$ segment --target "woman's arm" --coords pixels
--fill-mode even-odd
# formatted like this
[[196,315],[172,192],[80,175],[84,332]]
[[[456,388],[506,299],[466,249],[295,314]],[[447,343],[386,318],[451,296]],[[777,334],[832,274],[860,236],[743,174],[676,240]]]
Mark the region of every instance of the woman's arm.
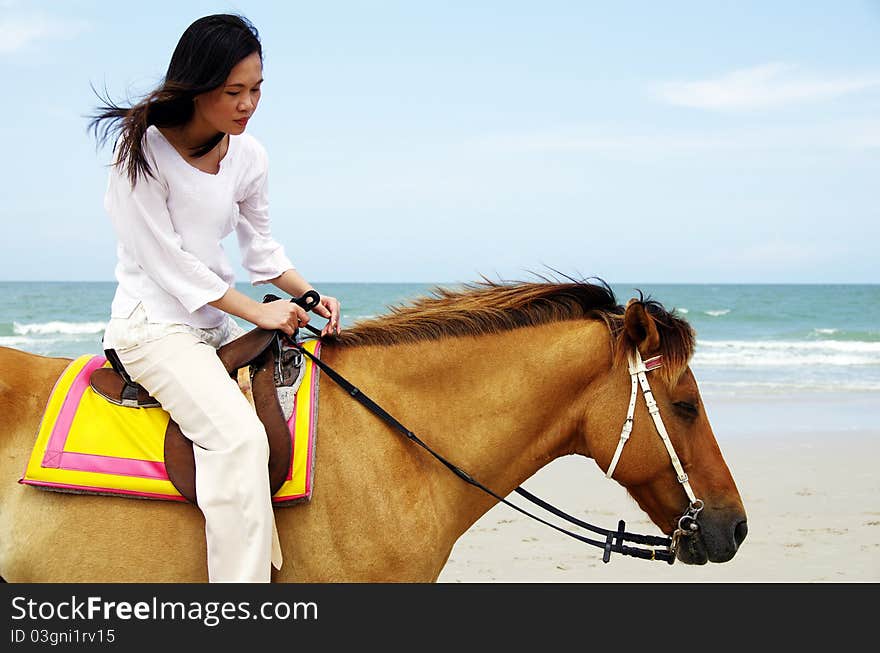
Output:
[[208,303],[213,306],[225,312],[242,318],[264,329],[279,329],[292,336],[296,328],[309,323],[309,316],[301,307],[287,300],[281,300],[265,303],[261,303],[230,287],[221,298]]
[[[239,204],[240,216],[236,231],[242,256],[242,265],[249,273],[252,284],[271,283],[287,294],[299,296],[314,288],[296,270],[285,254],[282,246],[272,238],[269,219],[268,184],[268,158],[264,148],[257,141],[252,141],[255,147],[254,168],[255,176],[252,184]],[[313,309],[316,314],[328,319],[320,335],[336,334],[340,333],[339,320],[340,307],[337,298],[321,295],[320,303]]]

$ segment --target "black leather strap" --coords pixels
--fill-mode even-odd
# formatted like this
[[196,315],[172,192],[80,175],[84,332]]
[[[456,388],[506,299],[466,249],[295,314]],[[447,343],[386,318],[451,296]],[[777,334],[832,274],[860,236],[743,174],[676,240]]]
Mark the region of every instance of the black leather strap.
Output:
[[110,362],[112,367],[123,379],[125,383],[123,387],[121,397],[124,402],[128,402],[137,407],[139,386],[134,383],[126,371],[114,349],[104,349],[105,356]]
[[[475,479],[466,472],[434,451],[405,426],[346,379],[303,347],[297,345],[303,353],[328,376],[356,400],[396,430],[422,448],[464,481],[488,494],[500,502],[533,519],[573,538],[604,550],[603,561],[608,562],[611,551],[643,559],[667,561],[671,565],[675,558],[668,548],[671,543],[671,538],[628,533],[624,529],[624,522],[620,520],[617,530],[612,531],[586,523],[562,511],[519,487],[514,490],[526,499],[557,516],[569,522],[604,536],[604,540],[596,540],[577,534],[545,520],[508,501]],[[624,545],[625,540],[639,544],[665,546],[667,549],[643,549]],[[305,325],[309,330],[320,336],[320,331],[309,325]]]

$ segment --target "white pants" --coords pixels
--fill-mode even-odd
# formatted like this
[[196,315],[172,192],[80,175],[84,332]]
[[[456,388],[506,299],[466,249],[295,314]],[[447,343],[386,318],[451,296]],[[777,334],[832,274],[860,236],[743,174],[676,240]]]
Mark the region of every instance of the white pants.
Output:
[[145,317],[141,309],[125,320],[112,319],[105,336],[104,348],[114,348],[129,375],[155,398],[179,425],[182,433],[194,443],[197,502],[205,518],[209,582],[270,582],[272,563],[280,569],[281,559],[271,500],[268,473],[269,449],[265,430],[254,410],[218,358],[215,347],[237,336],[242,330],[229,318],[229,324],[213,329],[178,328],[185,325],[149,325],[150,335],[146,342],[133,343],[128,338],[144,333]]

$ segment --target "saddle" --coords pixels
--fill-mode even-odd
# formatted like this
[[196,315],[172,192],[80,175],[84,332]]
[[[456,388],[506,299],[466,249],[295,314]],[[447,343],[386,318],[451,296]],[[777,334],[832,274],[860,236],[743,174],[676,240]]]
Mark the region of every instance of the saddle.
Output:
[[[284,483],[290,468],[292,449],[288,425],[278,397],[277,387],[292,385],[299,377],[303,361],[299,350],[286,344],[279,331],[256,328],[217,349],[217,354],[229,375],[235,378],[241,368],[250,367],[250,382],[254,408],[266,431],[270,450],[268,467],[271,495],[275,494]],[[99,368],[92,372],[89,384],[95,392],[114,404],[132,408],[159,407],[159,403],[141,386],[133,381],[124,369],[114,350],[104,351],[113,368]],[[169,479],[182,496],[192,503],[196,503],[195,464],[192,441],[185,437],[176,422],[170,418],[164,437],[165,465]],[[278,299],[271,295],[266,295],[264,302]]]

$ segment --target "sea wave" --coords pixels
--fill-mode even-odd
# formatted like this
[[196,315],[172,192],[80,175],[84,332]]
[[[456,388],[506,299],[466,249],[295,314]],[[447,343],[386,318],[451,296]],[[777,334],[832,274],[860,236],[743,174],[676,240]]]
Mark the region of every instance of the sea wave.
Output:
[[766,381],[748,380],[731,381],[717,380],[701,381],[700,387],[705,393],[714,394],[727,392],[737,394],[752,392],[757,393],[788,394],[799,391],[840,392],[880,392],[880,382],[869,379],[853,379],[846,382],[841,382],[832,383],[817,381],[783,380]]
[[54,339],[43,339],[39,340],[23,336],[0,336],[0,346],[23,349],[27,350],[33,346],[39,344],[44,346],[54,344],[58,341]]
[[736,340],[714,341],[698,340],[693,362],[718,366],[759,367],[789,367],[797,365],[851,366],[880,365],[880,342],[845,341],[833,340],[801,341],[744,341]]
[[729,309],[717,309],[715,310],[708,310],[704,311],[704,314],[714,317],[724,316],[730,313],[732,311]]
[[13,322],[13,333],[16,335],[44,335],[55,334],[76,335],[101,333],[106,327],[106,322],[76,322],[50,321],[52,322],[32,323],[23,323]]
[[833,328],[814,328],[809,331],[805,331],[796,335],[812,341],[818,341],[829,340],[847,342],[863,342],[876,343],[880,342],[880,330],[874,329],[855,329]]

